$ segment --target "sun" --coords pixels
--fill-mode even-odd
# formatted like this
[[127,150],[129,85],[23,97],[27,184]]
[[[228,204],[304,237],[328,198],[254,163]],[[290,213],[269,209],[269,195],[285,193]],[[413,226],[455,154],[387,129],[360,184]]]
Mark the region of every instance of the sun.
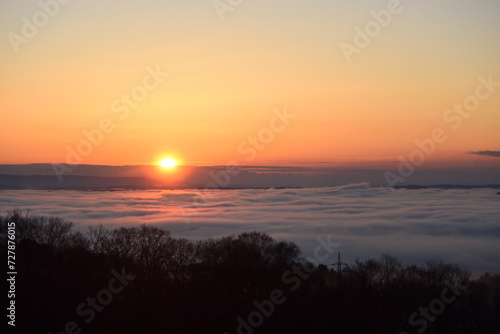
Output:
[[166,169],[169,169],[174,167],[177,166],[177,162],[174,159],[168,158],[161,160],[159,164],[162,167]]

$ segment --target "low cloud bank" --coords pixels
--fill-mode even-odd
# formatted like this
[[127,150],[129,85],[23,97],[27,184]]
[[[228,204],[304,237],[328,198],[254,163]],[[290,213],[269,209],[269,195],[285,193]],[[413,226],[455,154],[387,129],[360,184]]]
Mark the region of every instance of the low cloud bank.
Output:
[[307,257],[312,254],[317,236],[331,235],[334,240],[342,244],[340,250],[345,261],[350,262],[356,258],[378,257],[381,253],[389,253],[408,263],[417,263],[440,259],[465,265],[475,272],[500,271],[497,255],[500,238],[500,197],[495,189],[400,189],[396,191],[383,187],[371,187],[365,183],[325,188],[213,190],[209,191],[183,190],[154,190],[108,191],[46,191],[34,190],[0,191],[0,210],[4,213],[15,208],[23,210],[30,209],[34,214],[57,215],[76,224],[77,230],[100,223],[113,227],[140,224],[154,224],[171,231],[173,235],[191,238],[213,237],[250,231],[266,232],[277,238],[296,242]]

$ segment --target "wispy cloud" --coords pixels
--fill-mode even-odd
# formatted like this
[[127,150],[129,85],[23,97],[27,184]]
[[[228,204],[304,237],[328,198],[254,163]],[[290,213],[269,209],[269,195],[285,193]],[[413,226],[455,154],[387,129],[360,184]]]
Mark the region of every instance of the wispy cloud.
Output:
[[485,156],[500,157],[500,151],[473,151],[469,153],[479,155]]

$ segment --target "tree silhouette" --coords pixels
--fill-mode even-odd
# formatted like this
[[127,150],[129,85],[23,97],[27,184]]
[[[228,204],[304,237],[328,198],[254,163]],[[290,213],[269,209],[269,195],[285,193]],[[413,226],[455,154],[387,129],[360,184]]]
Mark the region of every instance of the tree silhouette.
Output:
[[[470,271],[458,265],[441,262],[429,262],[422,265],[403,265],[393,256],[384,253],[377,259],[356,260],[344,269],[342,285],[337,284],[336,272],[324,265],[314,266],[302,260],[300,250],[295,244],[276,240],[264,233],[252,232],[202,240],[175,239],[169,232],[150,225],[144,225],[107,229],[102,225],[90,226],[86,234],[73,231],[73,224],[57,217],[40,216],[14,210],[0,219],[1,252],[7,253],[7,222],[15,222],[17,230],[16,251],[16,296],[18,323],[15,328],[19,333],[61,332],[69,321],[75,321],[84,333],[212,333],[237,332],[238,321],[258,311],[254,303],[268,300],[272,290],[279,289],[286,295],[286,303],[275,305],[273,314],[252,331],[256,333],[396,333],[405,330],[413,334],[418,328],[410,323],[409,318],[434,300],[441,298],[443,289],[452,285],[466,286],[453,302],[446,305],[446,309],[427,324],[426,333],[500,333],[500,275],[486,274],[475,280],[470,280]],[[76,307],[107,287],[114,271],[125,270],[136,278],[120,292],[113,296],[113,300],[88,323],[76,313]],[[293,266],[308,266],[308,278],[302,280],[299,290],[292,292],[283,281],[281,276]],[[7,273],[5,260],[0,269]]]

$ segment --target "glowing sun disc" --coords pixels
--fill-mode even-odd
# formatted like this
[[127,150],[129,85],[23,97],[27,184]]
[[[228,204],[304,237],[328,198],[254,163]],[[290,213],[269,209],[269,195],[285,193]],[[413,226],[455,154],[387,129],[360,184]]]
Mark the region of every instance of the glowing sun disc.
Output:
[[171,159],[164,159],[160,162],[160,166],[164,168],[171,168],[176,166],[177,164],[175,160]]

